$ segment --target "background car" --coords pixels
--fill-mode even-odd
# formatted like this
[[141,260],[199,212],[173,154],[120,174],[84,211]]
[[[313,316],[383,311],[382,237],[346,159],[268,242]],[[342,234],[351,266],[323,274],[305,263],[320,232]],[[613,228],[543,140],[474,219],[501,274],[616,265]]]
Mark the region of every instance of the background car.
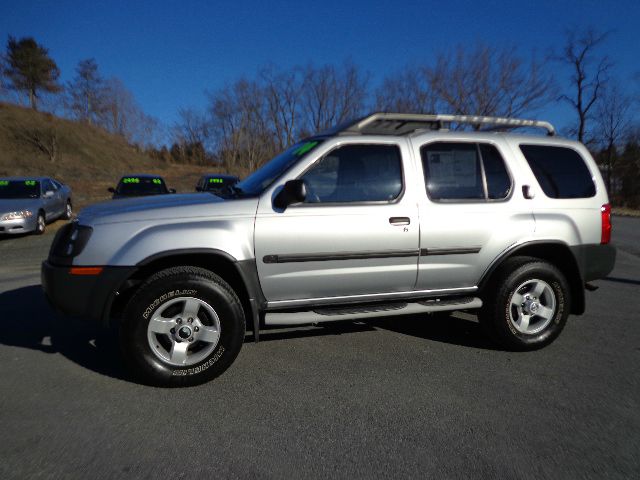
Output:
[[235,185],[240,180],[237,176],[221,174],[206,174],[200,178],[196,186],[196,191],[201,192],[212,192],[214,193],[223,191],[227,187]]
[[172,193],[176,193],[176,189],[168,189],[163,178],[157,175],[145,174],[133,174],[122,177],[115,188],[111,187],[107,190],[113,194],[112,199],[126,198],[142,196],[159,195]]
[[45,233],[46,224],[59,218],[70,219],[72,215],[72,191],[67,185],[48,177],[9,177],[0,179],[0,234],[18,234],[32,232],[39,234]]

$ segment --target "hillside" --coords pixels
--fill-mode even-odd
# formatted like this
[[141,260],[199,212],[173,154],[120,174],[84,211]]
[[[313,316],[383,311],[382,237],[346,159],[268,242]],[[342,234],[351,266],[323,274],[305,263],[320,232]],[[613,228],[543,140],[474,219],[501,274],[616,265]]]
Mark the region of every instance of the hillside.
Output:
[[76,208],[110,198],[107,188],[114,185],[122,175],[129,173],[156,173],[164,177],[169,187],[175,188],[180,192],[192,192],[199,176],[206,171],[217,171],[216,169],[199,166],[169,164],[154,160],[127,143],[122,137],[110,134],[99,128],[10,104],[0,103],[0,176],[27,175],[51,176],[70,185],[74,192]]

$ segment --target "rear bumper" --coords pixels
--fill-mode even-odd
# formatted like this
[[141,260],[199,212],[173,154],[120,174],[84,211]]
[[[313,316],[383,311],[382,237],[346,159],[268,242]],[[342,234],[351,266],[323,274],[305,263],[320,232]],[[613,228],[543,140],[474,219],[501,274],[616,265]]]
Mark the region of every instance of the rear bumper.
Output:
[[589,244],[570,247],[577,261],[584,281],[586,282],[607,277],[613,269],[615,265],[616,253],[616,248],[610,244],[605,245],[595,244]]
[[41,274],[41,280],[43,289],[48,300],[58,311],[66,315],[82,317],[88,320],[102,323],[104,319],[108,317],[108,313],[119,288],[135,271],[137,267],[104,267],[99,275],[71,275],[69,266],[57,266],[46,261],[42,263]]

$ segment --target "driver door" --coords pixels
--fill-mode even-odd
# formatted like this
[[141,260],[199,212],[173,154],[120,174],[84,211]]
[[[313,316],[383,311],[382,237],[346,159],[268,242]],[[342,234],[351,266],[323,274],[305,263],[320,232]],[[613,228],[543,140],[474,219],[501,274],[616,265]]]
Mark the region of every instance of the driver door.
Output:
[[263,196],[259,205],[255,229],[255,254],[262,289],[269,302],[336,297],[366,296],[370,294],[411,291],[415,285],[419,250],[419,220],[414,193],[407,180],[413,171],[406,143],[373,142],[365,144],[343,143],[323,154],[301,172],[280,181],[279,185],[292,178],[303,178],[307,187],[307,197],[304,202],[288,206],[283,212],[273,206],[272,194]]

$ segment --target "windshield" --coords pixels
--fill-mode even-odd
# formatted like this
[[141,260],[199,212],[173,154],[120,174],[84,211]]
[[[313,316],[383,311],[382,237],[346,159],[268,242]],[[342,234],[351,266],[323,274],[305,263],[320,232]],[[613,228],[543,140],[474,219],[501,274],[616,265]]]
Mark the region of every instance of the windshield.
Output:
[[297,143],[282,153],[271,160],[232,188],[240,193],[248,195],[257,195],[261,193],[271,185],[278,178],[296,163],[304,156],[318,147],[324,141],[321,139],[313,139]]
[[229,186],[233,185],[237,183],[237,179],[229,177],[209,177],[205,179],[203,190],[206,191],[217,191],[222,190]]
[[35,180],[22,180],[18,181],[8,180],[0,180],[0,198],[4,199],[25,198],[40,198],[40,182]]
[[158,177],[154,178],[144,177],[125,177],[120,180],[115,194],[129,196],[136,196],[162,194],[169,193],[163,180]]

